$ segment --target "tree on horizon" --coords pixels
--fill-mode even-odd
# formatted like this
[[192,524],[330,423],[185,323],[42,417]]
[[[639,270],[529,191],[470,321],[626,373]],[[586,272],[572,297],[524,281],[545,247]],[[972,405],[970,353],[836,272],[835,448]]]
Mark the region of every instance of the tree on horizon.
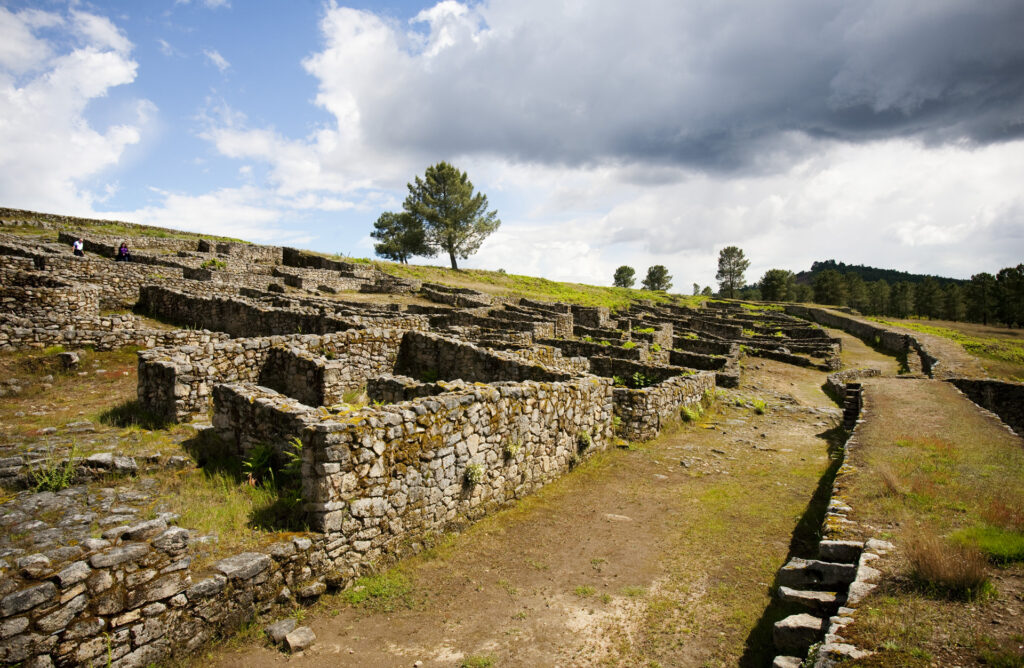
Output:
[[398,213],[390,212],[383,212],[374,224],[374,229],[370,236],[380,242],[374,245],[374,252],[381,257],[407,264],[410,257],[416,255],[430,257],[437,255],[437,250],[426,243],[426,234],[422,224],[406,211]]
[[671,288],[671,275],[669,275],[667,268],[663,265],[654,265],[649,268],[646,276],[642,283],[644,288],[653,291],[666,291]]
[[635,269],[627,265],[622,265],[616,269],[613,278],[613,287],[631,288],[635,283]]
[[487,211],[488,201],[486,195],[474,192],[474,187],[466,173],[443,161],[426,169],[424,178],[416,177],[413,183],[407,185],[409,192],[402,206],[424,229],[427,244],[436,251],[448,253],[452,269],[458,269],[457,258],[465,259],[477,251],[485,238],[498,229],[501,223],[495,211]]
[[736,292],[744,286],[744,272],[749,268],[750,262],[746,259],[742,250],[736,246],[727,246],[720,251],[718,262],[718,270],[715,278],[719,282],[721,295],[734,299]]

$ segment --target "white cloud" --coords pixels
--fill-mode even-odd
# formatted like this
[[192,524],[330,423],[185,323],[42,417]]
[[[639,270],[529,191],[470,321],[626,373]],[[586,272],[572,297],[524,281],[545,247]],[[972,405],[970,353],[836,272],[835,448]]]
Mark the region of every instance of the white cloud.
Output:
[[[229,0],[199,0],[198,4],[200,4],[209,9],[230,8],[231,5]],[[175,0],[175,5],[187,5],[191,3],[191,0]]]
[[[69,20],[37,12],[23,12],[13,15],[0,9],[0,13],[16,35],[30,35],[31,41],[21,40],[26,57],[16,61],[16,67],[0,70],[0,143],[4,148],[0,155],[0,199],[14,206],[87,213],[94,195],[83,188],[83,182],[119,161],[126,147],[140,141],[142,129],[155,112],[155,107],[146,100],[135,101],[131,122],[112,125],[103,129],[91,127],[84,114],[89,101],[105,96],[111,88],[131,83],[136,77],[137,63],[130,58],[131,44],[108,19],[79,11],[71,11]],[[65,37],[81,46],[61,53],[62,45],[39,37],[35,32],[40,27],[63,28]],[[13,75],[25,70],[27,62],[34,76],[17,78]]]
[[152,188],[153,193],[158,199],[157,203],[136,210],[104,212],[104,216],[179,229],[244,239],[265,243],[286,243],[297,244],[309,242],[310,236],[288,224],[290,218],[294,219],[297,215],[286,207],[272,201],[265,192],[255,187],[247,186],[239,188],[224,188],[197,195]]
[[92,47],[99,50],[109,49],[120,55],[126,55],[132,50],[133,45],[109,19],[81,11],[72,10],[71,16],[76,32]]
[[52,56],[52,49],[47,41],[37,38],[33,33],[33,29],[57,26],[64,20],[57,14],[35,10],[24,10],[16,14],[0,6],[0,33],[4,36],[0,43],[0,66],[8,72],[16,75],[31,71],[47,61]]
[[207,60],[216,67],[219,71],[223,73],[230,67],[230,63],[216,50],[212,49],[207,49],[203,51],[203,53]]

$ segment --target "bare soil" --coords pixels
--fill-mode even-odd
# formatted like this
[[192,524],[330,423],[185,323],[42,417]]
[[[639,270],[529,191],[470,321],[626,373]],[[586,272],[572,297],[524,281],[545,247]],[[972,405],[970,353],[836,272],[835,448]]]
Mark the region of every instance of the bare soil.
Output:
[[[214,649],[206,658],[211,665],[259,667],[286,664],[312,666],[423,666],[766,665],[771,663],[770,624],[786,611],[769,604],[774,574],[789,556],[811,550],[821,519],[821,492],[830,489],[828,450],[837,438],[838,410],[822,392],[823,372],[758,360],[746,369],[742,388],[722,394],[715,409],[700,422],[683,426],[636,450],[617,450],[599,455],[539,493],[476,524],[444,545],[397,566],[414,585],[407,604],[386,612],[346,604],[340,595],[326,597],[304,617],[319,641],[304,653],[290,657],[266,645],[256,630],[251,641]],[[759,416],[750,405],[754,397],[768,401],[767,413]]]

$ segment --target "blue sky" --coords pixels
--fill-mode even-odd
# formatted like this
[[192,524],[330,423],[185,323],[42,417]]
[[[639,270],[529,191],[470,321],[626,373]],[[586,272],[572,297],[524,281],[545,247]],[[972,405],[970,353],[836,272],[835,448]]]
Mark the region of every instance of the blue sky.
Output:
[[465,169],[504,224],[464,265],[608,285],[616,266],[667,265],[678,291],[713,283],[718,250],[738,244],[752,261],[749,282],[770,268],[807,269],[814,260],[829,259],[960,277],[1024,260],[1024,6],[1019,2],[781,0],[777,3],[640,1],[635,3],[520,0],[354,3],[310,1],[171,0],[96,2],[0,2],[0,205],[61,213],[116,218],[360,256],[372,256],[371,224],[382,211],[400,209],[407,182],[441,159]]

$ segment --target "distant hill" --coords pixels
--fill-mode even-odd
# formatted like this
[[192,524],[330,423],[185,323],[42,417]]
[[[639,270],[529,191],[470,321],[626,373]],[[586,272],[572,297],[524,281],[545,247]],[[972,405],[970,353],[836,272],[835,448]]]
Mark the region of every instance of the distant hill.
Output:
[[931,278],[944,286],[948,284],[967,284],[965,280],[922,274],[917,274],[891,269],[884,269],[862,265],[850,265],[832,260],[827,260],[813,263],[810,271],[803,271],[796,274],[796,283],[811,285],[816,275],[829,269],[835,270],[841,274],[857,274],[866,282],[884,280],[891,285],[900,282],[908,282],[914,284],[921,283],[927,278]]

